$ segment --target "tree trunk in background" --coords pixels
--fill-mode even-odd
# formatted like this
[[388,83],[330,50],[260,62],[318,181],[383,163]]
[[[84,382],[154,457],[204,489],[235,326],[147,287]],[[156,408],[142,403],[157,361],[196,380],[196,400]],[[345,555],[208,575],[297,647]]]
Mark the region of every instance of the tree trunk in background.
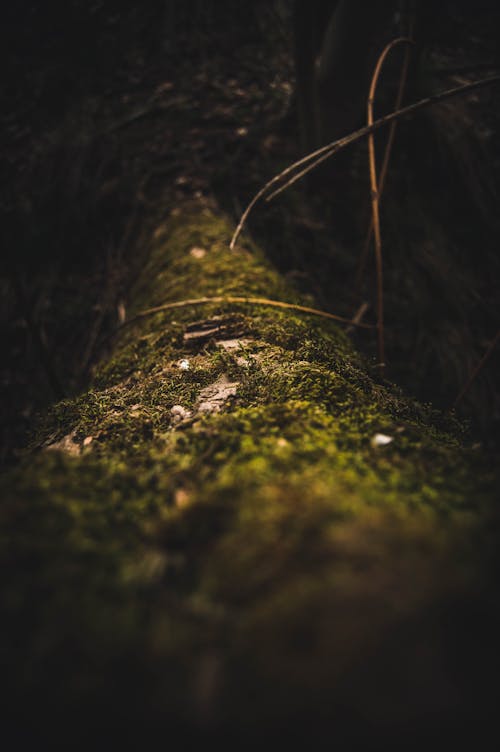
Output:
[[321,50],[326,29],[334,9],[337,4],[336,0],[323,0],[323,2],[304,2],[304,0],[295,0],[292,15],[293,26],[296,91],[300,144],[302,151],[306,153],[314,150],[318,146],[320,141],[316,65],[316,60]]
[[295,0],[293,16],[296,79],[301,147],[306,154],[324,144],[346,135],[363,123],[371,73],[390,31],[396,3],[364,2],[360,0],[320,0],[312,1]]
[[[486,728],[497,707],[488,682],[499,675],[496,646],[499,623],[491,560],[496,545],[493,479],[484,473],[478,453],[462,447],[454,423],[401,396],[392,386],[375,383],[341,331],[328,320],[262,306],[225,303],[181,308],[144,317],[124,328],[87,393],[55,405],[39,424],[34,449],[1,483],[2,640],[0,646],[5,686],[9,688],[8,720],[21,738],[30,731],[38,743],[50,737],[63,737],[70,748],[104,730],[139,743],[158,732],[167,744],[175,731],[205,743],[231,731],[240,741],[330,739],[349,750],[364,742],[372,748],[416,740],[422,745],[438,731],[450,738]],[[142,246],[151,250],[131,297],[130,315],[160,303],[204,296],[256,296],[293,301],[298,299],[255,249],[227,250],[231,227],[211,208],[195,205],[174,212]]]

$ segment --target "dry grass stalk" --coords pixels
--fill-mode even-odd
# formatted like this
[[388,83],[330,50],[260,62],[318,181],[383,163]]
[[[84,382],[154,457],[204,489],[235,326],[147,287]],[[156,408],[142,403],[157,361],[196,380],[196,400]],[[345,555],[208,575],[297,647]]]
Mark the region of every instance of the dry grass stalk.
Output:
[[[380,192],[377,177],[374,133],[372,131],[368,136],[368,147],[372,213],[372,220],[368,240],[368,244],[373,230],[377,283],[377,329],[378,351],[378,364],[379,372],[383,375],[385,364],[383,278],[383,264],[379,209],[379,203],[388,163],[388,152],[393,144],[388,140],[384,161],[385,170],[380,181]],[[402,43],[411,44],[411,39],[400,37],[387,44],[378,58],[371,81],[367,104],[367,124],[370,128],[374,123],[373,111],[376,89],[381,70],[389,52],[396,46]],[[396,123],[394,121],[391,125],[392,137]],[[391,131],[388,138],[391,139]]]
[[[412,115],[421,109],[443,101],[472,91],[485,86],[500,83],[500,75],[495,75],[481,80],[456,87],[423,99],[387,115],[377,120],[370,126],[366,126],[340,139],[329,143],[292,164],[275,176],[263,186],[253,198],[246,208],[241,217],[230,244],[230,248],[233,250],[250,213],[259,200],[265,196],[267,201],[271,200],[276,196],[342,149],[366,137],[377,130],[390,124],[395,121]],[[286,178],[286,183],[271,192],[272,188]]]
[[[406,49],[400,76],[398,91],[395,104],[395,111],[399,110],[401,106],[407,79],[410,57],[410,49],[409,45],[413,44],[413,40],[408,37],[399,37],[388,44],[384,49],[380,56],[373,74],[370,90],[369,99],[374,103],[376,87],[382,66],[389,52],[397,45],[404,43],[408,45]],[[396,120],[390,124],[389,133],[384,153],[378,188],[378,199],[379,205],[384,190],[388,167],[394,141],[397,124]],[[366,263],[374,227],[373,214],[372,215],[360,259],[356,276],[356,287],[359,288]],[[373,125],[373,117],[368,116],[368,125]],[[368,138],[373,141],[373,134],[370,134]]]

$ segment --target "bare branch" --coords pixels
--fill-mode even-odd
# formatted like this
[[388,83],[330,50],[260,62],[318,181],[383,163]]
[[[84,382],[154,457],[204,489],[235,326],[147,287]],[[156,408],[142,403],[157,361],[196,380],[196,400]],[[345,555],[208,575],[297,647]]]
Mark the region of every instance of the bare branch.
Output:
[[162,312],[192,306],[211,304],[240,303],[252,305],[260,305],[267,306],[300,312],[333,320],[353,326],[368,329],[373,329],[374,325],[364,323],[346,318],[332,313],[309,307],[265,298],[237,296],[218,296],[216,297],[205,297],[172,302],[163,304],[140,312],[117,327],[115,333],[124,327],[134,323],[146,317]]
[[[395,120],[391,125],[389,138],[384,158],[384,171],[381,175],[380,188],[377,177],[375,149],[375,141],[373,132],[368,135],[369,168],[371,193],[372,217],[371,227],[373,231],[377,279],[377,328],[378,350],[378,364],[381,375],[385,368],[384,304],[383,299],[384,290],[383,281],[383,264],[379,209],[380,195],[378,190],[382,191],[388,162],[388,153],[392,145],[396,123]],[[390,51],[400,43],[412,44],[412,40],[405,37],[400,37],[387,44],[378,58],[371,81],[367,103],[367,125],[372,126],[374,122],[373,113],[373,108],[377,84],[384,63]],[[406,65],[403,71],[406,75]]]
[[[413,40],[409,37],[401,37],[394,40],[386,46],[379,60],[380,62],[374,72],[369,98],[373,101],[375,97],[375,89],[377,85],[381,67],[389,51],[399,43],[407,43],[407,46],[401,71],[397,96],[395,106],[396,111],[400,109],[402,102],[408,71],[410,59],[410,49],[409,45],[414,44]],[[397,125],[397,121],[393,121],[390,126],[388,139],[385,148],[378,186],[378,199],[379,205],[381,200],[385,186],[385,182]],[[356,287],[359,288],[368,255],[372,235],[374,227],[372,214],[358,266],[356,277]],[[373,123],[373,117],[366,123],[369,125]],[[371,133],[369,138],[374,137]]]

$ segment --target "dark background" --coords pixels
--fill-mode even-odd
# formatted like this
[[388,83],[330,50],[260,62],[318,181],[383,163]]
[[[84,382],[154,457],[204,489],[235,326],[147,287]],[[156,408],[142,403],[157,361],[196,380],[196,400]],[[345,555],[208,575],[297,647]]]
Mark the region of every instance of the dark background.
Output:
[[[3,343],[1,464],[16,462],[37,411],[56,399],[79,391],[88,384],[106,338],[116,326],[131,282],[141,265],[140,240],[144,231],[186,198],[211,200],[237,220],[253,194],[274,174],[303,154],[298,119],[295,51],[314,31],[314,14],[327,18],[329,3],[199,1],[55,0],[43,3],[19,2],[5,8],[0,40],[3,57],[0,120],[2,243],[0,322]],[[398,126],[381,214],[385,270],[387,377],[413,395],[448,410],[500,327],[498,181],[500,155],[498,87],[426,110]],[[371,214],[366,143],[348,150],[315,177],[296,185],[272,204],[262,206],[251,216],[248,231],[285,275],[318,306],[350,317],[367,302],[367,319],[375,320],[375,274],[372,255],[358,284],[358,264]],[[498,72],[500,13],[496,2],[416,2],[416,41],[405,102]],[[470,439],[488,451],[497,449],[500,420],[499,355],[496,349],[457,409],[470,426]],[[341,70],[348,102],[335,93],[334,104],[340,114],[354,103],[356,127],[363,125],[365,92],[347,63]],[[412,3],[379,3],[382,22],[367,46],[378,53],[402,23],[395,17]],[[377,116],[391,110],[403,58],[396,52],[380,78]],[[351,334],[373,367],[377,348],[372,334]],[[344,44],[357,61],[368,55],[364,30]],[[301,37],[294,36],[294,11],[311,15]],[[379,161],[386,135],[376,137]]]

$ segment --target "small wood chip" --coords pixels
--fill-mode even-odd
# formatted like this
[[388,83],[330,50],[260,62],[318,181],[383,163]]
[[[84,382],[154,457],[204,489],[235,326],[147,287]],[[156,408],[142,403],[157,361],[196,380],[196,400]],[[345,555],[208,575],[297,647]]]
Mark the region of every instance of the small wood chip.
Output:
[[203,258],[206,254],[206,250],[204,248],[198,247],[194,247],[190,249],[190,254],[194,259],[199,259]]
[[174,503],[176,507],[181,508],[188,506],[191,496],[186,489],[180,488],[175,491],[174,498]]
[[371,439],[371,445],[373,448],[377,448],[385,446],[394,441],[394,438],[384,434],[380,433],[376,433]]
[[199,397],[199,402],[197,406],[197,411],[201,413],[207,413],[218,412],[226,401],[232,396],[236,394],[240,382],[230,382],[226,375],[222,375],[217,381],[201,390]]
[[75,437],[77,431],[72,431],[71,433],[52,443],[46,446],[45,449],[51,451],[58,451],[71,456],[78,456],[81,452],[81,447]]

